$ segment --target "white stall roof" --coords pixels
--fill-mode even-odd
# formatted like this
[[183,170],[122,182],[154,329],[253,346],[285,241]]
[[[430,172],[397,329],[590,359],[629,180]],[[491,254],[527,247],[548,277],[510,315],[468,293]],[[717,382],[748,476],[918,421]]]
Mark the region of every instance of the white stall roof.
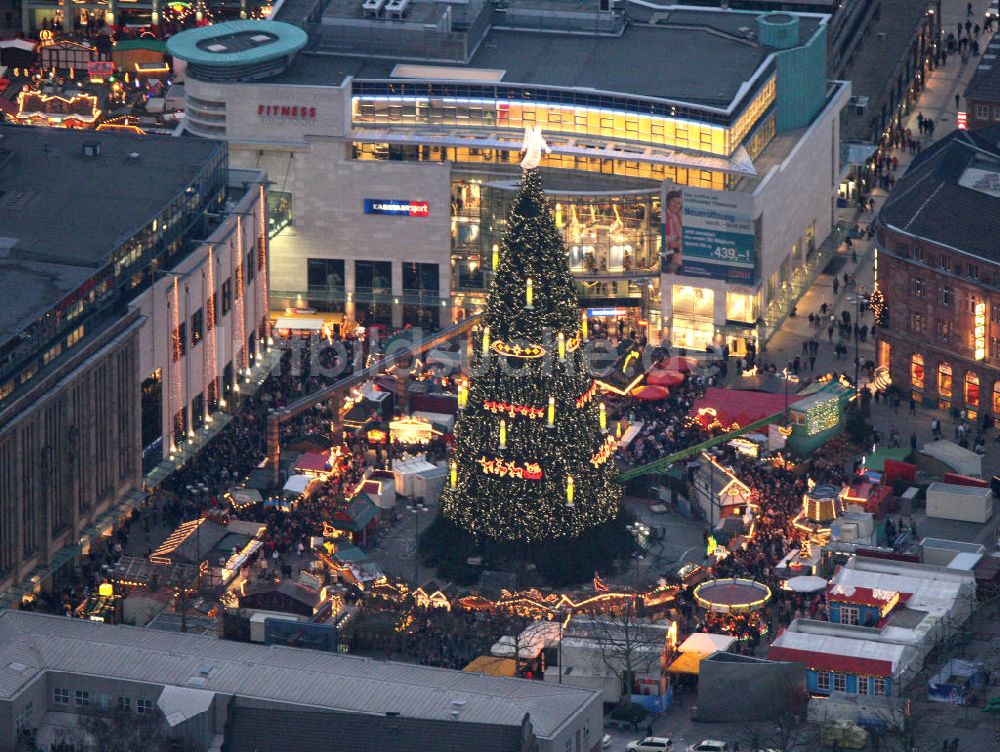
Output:
[[443,427],[447,432],[451,432],[455,421],[454,416],[449,414],[424,411],[413,411],[412,417],[418,418]]
[[324,320],[320,318],[278,318],[275,324],[275,328],[280,330],[283,329],[305,331],[321,331],[323,328]]
[[938,460],[960,474],[978,477],[982,476],[982,458],[974,452],[963,448],[953,442],[946,440],[940,440],[925,444],[923,448],[922,453]]
[[710,654],[716,652],[725,652],[736,642],[736,638],[724,635],[711,633],[694,633],[681,643],[678,649],[681,653],[693,652],[695,653]]
[[954,569],[966,571],[972,571],[982,558],[982,554],[970,553],[959,553],[946,565],[950,569]]
[[283,489],[285,492],[299,494],[304,493],[312,480],[311,476],[297,474],[290,477],[289,478],[284,485]]

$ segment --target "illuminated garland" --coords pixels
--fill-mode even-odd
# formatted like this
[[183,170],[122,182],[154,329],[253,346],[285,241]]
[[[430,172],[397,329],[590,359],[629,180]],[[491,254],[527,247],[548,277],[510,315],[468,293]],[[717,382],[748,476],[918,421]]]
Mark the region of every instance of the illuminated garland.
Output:
[[876,286],[871,295],[869,300],[869,304],[872,311],[876,326],[883,328],[888,327],[889,312],[885,297],[880,288]]
[[488,459],[484,455],[478,461],[482,468],[483,473],[507,477],[512,477],[527,480],[540,480],[542,476],[541,466],[537,463],[529,462],[522,466],[513,461],[507,461],[501,458]]
[[598,387],[596,382],[592,382],[588,390],[581,395],[576,401],[576,406],[578,409],[583,407],[598,393]]
[[606,462],[614,453],[616,446],[616,440],[609,434],[595,455],[591,458],[590,462],[594,467],[598,467]]
[[533,344],[525,346],[517,345],[509,345],[501,341],[495,341],[492,345],[492,350],[498,354],[505,357],[528,358],[540,358],[544,356],[546,351],[541,345]]
[[508,403],[487,400],[483,402],[484,409],[497,414],[504,413],[512,417],[519,415],[526,416],[532,419],[538,419],[544,417],[544,409],[535,407],[522,405],[516,405]]
[[579,348],[581,344],[581,338],[580,334],[574,335],[574,337],[567,341],[566,346],[567,351],[572,352]]

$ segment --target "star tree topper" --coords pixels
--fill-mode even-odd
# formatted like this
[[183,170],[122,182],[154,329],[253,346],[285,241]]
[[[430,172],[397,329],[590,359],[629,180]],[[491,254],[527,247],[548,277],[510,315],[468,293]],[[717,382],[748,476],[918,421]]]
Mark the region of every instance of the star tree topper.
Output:
[[537,168],[540,163],[543,149],[546,154],[551,153],[551,149],[544,139],[540,126],[526,126],[521,151],[525,153],[520,163],[523,169],[528,170]]

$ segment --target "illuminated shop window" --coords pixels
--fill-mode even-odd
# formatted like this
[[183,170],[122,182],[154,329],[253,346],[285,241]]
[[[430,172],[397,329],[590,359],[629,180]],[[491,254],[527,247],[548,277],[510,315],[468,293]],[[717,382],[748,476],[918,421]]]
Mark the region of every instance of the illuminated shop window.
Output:
[[911,358],[910,374],[911,382],[911,386],[914,391],[923,392],[925,385],[925,380],[924,359],[922,355],[918,354],[913,354]]
[[965,405],[967,416],[970,420],[974,420],[978,412],[980,401],[980,382],[977,374],[968,370],[965,375],[964,386],[964,391]]
[[952,370],[951,365],[945,362],[940,364],[938,368],[937,380],[938,402],[939,409],[950,409],[951,404],[953,383],[952,382]]
[[755,294],[751,293],[743,293],[727,291],[726,296],[726,317],[728,321],[744,323],[755,323],[758,317],[757,302],[757,298]]

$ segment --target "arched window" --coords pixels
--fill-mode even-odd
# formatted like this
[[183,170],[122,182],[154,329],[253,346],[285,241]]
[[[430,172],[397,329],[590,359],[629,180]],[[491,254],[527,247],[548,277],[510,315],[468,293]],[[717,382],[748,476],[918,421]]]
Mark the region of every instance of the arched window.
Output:
[[964,393],[965,405],[967,416],[970,420],[975,420],[979,409],[980,401],[980,383],[978,375],[974,372],[968,370],[965,375],[964,386]]
[[938,408],[945,410],[950,409],[951,405],[952,393],[953,386],[952,379],[952,369],[949,363],[943,362],[938,365],[937,381],[938,401]]
[[995,424],[1000,425],[1000,380],[994,382],[992,402],[992,412]]
[[915,392],[923,392],[925,385],[924,357],[919,354],[913,354],[911,358],[911,366],[910,370],[911,386]]

